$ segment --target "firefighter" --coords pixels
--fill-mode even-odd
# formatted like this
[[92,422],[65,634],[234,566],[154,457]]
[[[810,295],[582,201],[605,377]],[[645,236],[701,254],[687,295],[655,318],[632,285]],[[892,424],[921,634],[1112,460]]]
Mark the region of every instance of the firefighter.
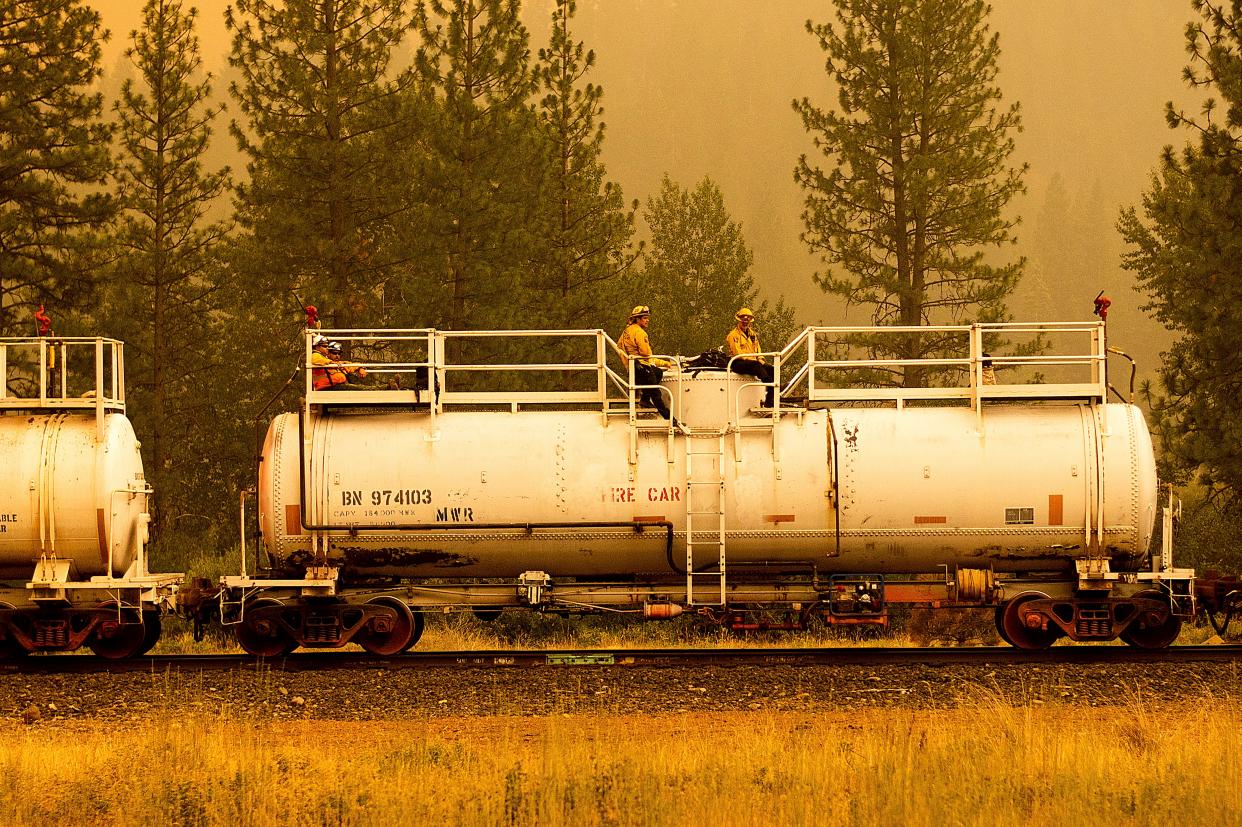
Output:
[[312,388],[317,391],[338,389],[346,386],[348,380],[345,372],[333,357],[330,347],[333,343],[320,334],[316,334],[312,341],[311,362],[312,366]]
[[772,408],[774,400],[774,369],[765,363],[764,358],[759,355],[761,348],[757,334],[753,328],[754,312],[748,307],[742,307],[735,315],[737,324],[726,336],[726,352],[729,357],[734,357],[731,362],[731,370],[736,373],[757,379],[766,385],[764,407]]
[[328,351],[333,361],[339,368],[346,378],[346,383],[354,382],[367,377],[368,373],[366,369],[360,365],[341,361],[342,347],[340,343],[332,340],[328,345]]
[[663,376],[662,364],[663,360],[654,359],[647,330],[650,320],[650,308],[645,305],[634,306],[628,318],[628,324],[617,343],[623,354],[623,361],[628,366],[630,357],[635,357],[634,375],[636,384],[642,386],[652,386],[641,388],[640,403],[653,408],[666,419],[670,419],[670,412],[663,400],[661,390],[658,386]]

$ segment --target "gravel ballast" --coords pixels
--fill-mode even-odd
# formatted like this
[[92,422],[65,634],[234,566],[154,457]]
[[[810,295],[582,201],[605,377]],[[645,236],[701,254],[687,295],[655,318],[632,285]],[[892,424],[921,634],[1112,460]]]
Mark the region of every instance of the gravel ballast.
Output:
[[0,715],[9,719],[70,717],[101,720],[194,714],[223,714],[261,721],[310,717],[329,720],[391,720],[448,716],[591,714],[649,714],[719,711],[805,711],[877,708],[944,709],[988,703],[1098,706],[1211,698],[1234,702],[1242,697],[1242,676],[1236,663],[1064,665],[965,665],[660,667],[547,666],[535,668],[445,667],[284,672],[258,666],[226,672],[115,673],[0,676]]

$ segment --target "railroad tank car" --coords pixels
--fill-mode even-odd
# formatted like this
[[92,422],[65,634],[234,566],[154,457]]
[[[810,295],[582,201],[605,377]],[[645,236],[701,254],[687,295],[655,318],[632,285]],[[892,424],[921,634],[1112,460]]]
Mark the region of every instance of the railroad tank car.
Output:
[[[145,480],[139,442],[125,413],[122,344],[104,338],[53,338],[0,340],[0,369],[4,374],[5,395],[0,400],[0,458],[7,471],[0,479],[0,655],[11,657],[41,651],[70,651],[85,645],[106,658],[124,658],[151,649],[160,635],[160,613],[173,610],[180,574],[154,574],[148,571],[146,551],[150,524],[149,503],[151,491]],[[25,388],[25,396],[9,392],[10,381]]]
[[[262,444],[257,492],[263,571],[221,578],[218,611],[247,651],[272,657],[302,646],[339,646],[353,641],[378,654],[395,654],[417,641],[424,612],[468,608],[486,616],[512,605],[552,612],[617,611],[664,619],[691,611],[735,629],[759,628],[755,615],[779,609],[798,627],[815,618],[839,624],[886,624],[891,603],[995,608],[1000,636],[1022,648],[1042,648],[1063,637],[1157,647],[1171,643],[1193,605],[1193,571],[1172,566],[1170,508],[1158,505],[1152,441],[1141,414],[1131,403],[1108,403],[1103,324],[1070,323],[1040,326],[973,325],[929,330],[966,337],[967,352],[952,364],[970,379],[963,387],[858,390],[826,385],[816,372],[857,366],[824,355],[820,334],[912,331],[810,328],[771,358],[778,363],[805,345],[803,367],[781,390],[774,410],[756,407],[765,390],[756,381],[725,371],[673,369],[662,380],[676,423],[639,410],[633,372],[610,367],[616,344],[602,331],[307,331],[306,389],[302,411],[275,417]],[[566,335],[596,340],[597,363],[536,365],[536,369],[596,371],[596,391],[484,392],[454,384],[454,375],[532,366],[458,363],[453,337],[539,336]],[[425,355],[401,363],[367,362],[373,373],[413,371],[425,390],[316,391],[311,384],[310,341],[319,335],[366,343],[423,338]],[[1079,355],[988,357],[983,337],[1015,331],[1086,334],[1090,347]],[[1003,369],[1070,366],[1086,378],[989,386],[982,371],[994,361]],[[1160,554],[1149,549],[1158,512],[1165,516]]]
[[23,578],[29,576],[40,553],[54,552],[81,576],[121,576],[134,563],[137,536],[146,509],[145,482],[138,440],[128,419],[122,413],[105,413],[99,437],[94,416],[59,413],[35,415],[23,411],[0,416],[0,453],[7,471],[0,479],[0,502],[5,503],[5,513],[0,514],[0,578]]
[[[814,563],[822,572],[934,572],[939,565],[985,567],[1001,572],[1062,572],[1076,553],[1086,554],[1088,524],[1103,523],[1103,552],[1118,571],[1138,567],[1151,537],[1156,510],[1156,477],[1151,441],[1141,415],[1131,404],[1106,404],[1089,411],[1076,407],[1002,407],[977,422],[973,410],[956,408],[806,410],[780,420],[770,432],[723,438],[723,456],[711,454],[709,476],[723,480],[723,516],[730,565]],[[267,434],[260,466],[260,521],[269,554],[279,569],[300,570],[314,559],[309,525],[326,526],[330,563],[342,566],[342,577],[385,575],[408,577],[515,577],[532,568],[557,576],[678,576],[661,536],[599,525],[668,520],[679,537],[686,531],[687,457],[682,441],[711,448],[718,437],[680,434],[673,445],[662,431],[642,431],[632,465],[627,424],[582,411],[535,411],[516,415],[466,411],[432,419],[414,412],[370,412],[315,417],[303,443],[298,413],[276,417]],[[1106,487],[1103,515],[1094,514],[1098,462]],[[312,457],[309,477],[302,472],[306,452]],[[681,421],[699,427],[692,412]],[[527,532],[525,523],[550,526]]]

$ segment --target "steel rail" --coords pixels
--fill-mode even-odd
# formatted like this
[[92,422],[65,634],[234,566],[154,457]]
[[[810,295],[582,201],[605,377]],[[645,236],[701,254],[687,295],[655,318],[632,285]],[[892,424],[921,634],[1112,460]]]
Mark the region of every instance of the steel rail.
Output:
[[256,658],[241,654],[203,655],[156,655],[117,661],[94,656],[70,654],[42,655],[0,661],[0,674],[67,674],[186,671],[203,672],[261,669],[290,672],[340,670],[376,670],[434,668],[485,668],[648,667],[681,668],[692,666],[853,666],[894,664],[935,666],[939,665],[1146,664],[1242,661],[1242,645],[1182,646],[1159,650],[1143,650],[1124,646],[1078,645],[1031,651],[1002,647],[882,648],[607,649],[427,651],[386,658],[353,651],[301,651],[275,659]]

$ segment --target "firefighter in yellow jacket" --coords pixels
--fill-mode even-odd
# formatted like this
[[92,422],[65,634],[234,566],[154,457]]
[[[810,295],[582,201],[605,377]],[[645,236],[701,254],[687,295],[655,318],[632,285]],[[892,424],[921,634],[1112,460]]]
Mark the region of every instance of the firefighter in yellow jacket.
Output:
[[663,376],[662,364],[663,360],[654,359],[647,330],[650,320],[650,308],[644,305],[634,306],[628,318],[628,325],[617,342],[627,366],[631,357],[635,359],[634,374],[636,385],[651,386],[642,388],[640,394],[640,404],[646,405],[655,409],[666,419],[670,418],[670,412],[663,400],[661,390],[658,386]]
[[754,312],[748,307],[742,307],[735,316],[737,324],[726,336],[726,352],[729,357],[735,357],[731,363],[731,370],[736,373],[756,378],[767,385],[764,403],[764,407],[772,407],[774,398],[774,369],[766,364],[763,357],[758,354],[762,351],[757,334],[753,328]]
[[317,390],[336,390],[348,388],[351,376],[361,378],[368,376],[363,366],[341,362],[341,345],[337,342],[331,341],[317,333],[312,342],[311,364],[312,368],[312,389]]

